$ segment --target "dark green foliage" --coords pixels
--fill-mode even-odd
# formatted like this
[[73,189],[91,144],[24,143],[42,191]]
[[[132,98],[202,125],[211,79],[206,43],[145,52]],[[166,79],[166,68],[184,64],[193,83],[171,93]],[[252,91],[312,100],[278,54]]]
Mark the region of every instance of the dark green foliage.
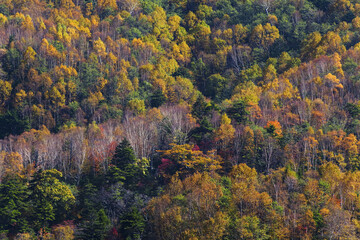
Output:
[[63,52],[65,49],[64,44],[59,41],[53,41],[52,44],[59,52]]
[[360,120],[356,119],[351,120],[353,121],[349,121],[349,122],[346,126],[346,131],[348,134],[352,133],[356,135],[356,136],[360,136]]
[[115,153],[112,159],[112,164],[121,169],[125,169],[127,165],[132,164],[134,164],[136,161],[135,154],[128,140],[126,139],[125,139],[116,147],[115,152]]
[[[9,78],[13,78],[17,80],[15,81],[20,81],[19,77],[18,79],[18,75],[19,73],[17,71],[19,67],[21,60],[21,56],[19,51],[15,48],[9,48],[6,54],[2,59],[2,67],[4,71],[8,74]],[[9,46],[10,44],[12,40],[9,40]]]
[[4,179],[4,182],[0,184],[0,231],[12,233],[35,231],[36,232],[43,228],[47,228],[53,224],[59,223],[65,219],[75,202],[75,198],[67,185],[59,181],[62,174],[56,170],[48,170],[44,171],[39,171],[35,173],[30,182],[16,176],[10,176]]
[[[203,118],[200,122],[200,126],[193,129],[189,134],[191,138],[192,138],[199,144],[202,142],[210,141],[211,137],[213,133],[214,129],[211,125],[211,124],[207,118]],[[210,147],[209,145],[206,147]]]
[[238,123],[245,123],[249,120],[248,119],[249,112],[246,110],[247,106],[246,102],[245,102],[241,100],[233,104],[233,106],[227,109],[227,113],[229,117],[233,119]]
[[91,183],[87,183],[80,187],[79,196],[77,200],[77,203],[81,216],[86,219],[91,219],[91,215],[93,210],[96,210],[100,208],[99,204],[97,204],[97,199],[98,189]]
[[204,95],[211,98],[215,101],[217,102],[223,99],[224,92],[227,82],[227,80],[219,74],[213,74],[207,79],[206,84],[206,88],[204,91]]
[[205,92],[207,87],[206,82],[206,77],[207,79],[209,69],[203,61],[204,60],[200,58],[195,61],[192,61],[191,65],[191,69],[193,70],[196,81],[198,87],[201,92]]
[[30,130],[30,124],[28,120],[21,119],[17,112],[11,111],[9,111],[4,114],[0,114],[0,126],[4,126],[0,128],[0,138],[3,138],[11,134],[14,135],[18,135],[26,131]]
[[95,64],[91,63],[83,63],[80,65],[79,76],[82,79],[81,84],[82,86],[78,89],[80,90],[78,94],[79,94],[80,99],[84,98],[88,96],[89,92],[88,90],[93,91],[95,90],[95,84],[98,78],[101,77],[101,73]]
[[134,151],[131,146],[127,139],[124,139],[116,148],[115,153],[111,161],[116,167],[111,169],[110,174],[113,174],[116,178],[120,180],[124,179],[125,188],[131,189],[135,189],[141,178],[142,174],[141,170],[137,163]]
[[345,107],[346,111],[349,113],[352,118],[357,118],[359,116],[360,112],[360,107],[358,105],[350,103],[347,103]]
[[318,213],[320,212],[315,212],[314,215],[314,220],[316,224],[317,228],[321,229],[322,228],[324,227],[324,219],[322,215],[320,214]]
[[140,239],[143,231],[144,231],[145,227],[145,220],[142,214],[139,210],[139,209],[133,206],[130,210],[130,211],[125,214],[121,217],[120,224],[121,224],[120,231],[122,235],[125,239]]
[[345,59],[343,66],[343,70],[349,74],[350,75],[354,74],[358,65],[353,59],[349,58]]
[[5,179],[0,185],[0,232],[8,232],[11,234],[19,232],[25,232],[30,230],[32,226],[29,226],[27,213],[29,209],[29,199],[28,201],[29,193],[25,181],[19,177],[15,176]]
[[110,166],[107,172],[106,179],[108,184],[113,184],[117,183],[122,182],[125,180],[124,171],[115,166]]
[[5,14],[3,15],[8,16],[10,11],[9,11],[8,7],[4,4],[0,4],[0,13]]
[[110,228],[110,221],[106,214],[105,213],[104,209],[101,209],[97,211],[93,211],[92,218],[85,222],[85,225],[82,227],[84,228],[82,234],[79,236],[83,239],[96,240],[104,240],[106,237]]
[[326,11],[328,8],[331,2],[330,0],[310,0],[310,2],[311,2],[318,8],[324,11]]
[[205,100],[204,96],[203,95],[199,95],[196,101],[193,106],[192,111],[192,115],[197,118],[200,119],[201,119],[208,115],[210,111],[210,104],[208,104]]
[[161,106],[164,102],[165,104],[166,98],[162,92],[163,91],[157,90],[159,91],[154,92],[152,96],[150,98],[150,103],[151,107],[156,107],[156,108]]

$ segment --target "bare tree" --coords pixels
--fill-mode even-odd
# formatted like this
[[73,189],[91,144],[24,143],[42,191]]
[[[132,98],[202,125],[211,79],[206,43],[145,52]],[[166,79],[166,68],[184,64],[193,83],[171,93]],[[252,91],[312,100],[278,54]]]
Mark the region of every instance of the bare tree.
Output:
[[67,139],[69,142],[69,148],[70,154],[69,154],[73,170],[71,175],[75,180],[78,185],[83,171],[83,166],[87,156],[88,148],[87,142],[85,138],[85,132],[83,128],[75,128],[67,134]]
[[61,161],[60,157],[61,155],[63,140],[62,134],[58,134],[54,135],[55,134],[47,136],[45,138],[40,141],[35,143],[35,148],[37,152],[37,163],[41,168],[46,169],[51,169],[56,168],[57,164]]
[[155,124],[140,116],[134,117],[126,116],[123,125],[125,136],[128,140],[133,148],[137,157],[140,158],[144,157],[148,159],[157,143],[157,132]]
[[187,141],[187,137],[190,131],[195,127],[196,123],[192,119],[188,107],[179,105],[175,105],[171,106],[167,105],[160,108],[161,112],[164,117],[163,124],[162,122],[161,128],[162,132],[169,135],[164,137],[169,137],[171,141],[175,140],[179,144],[183,144]]
[[24,167],[28,166],[28,165],[33,163],[31,154],[32,152],[32,148],[31,143],[27,142],[24,138],[19,137],[16,141],[14,145],[14,151],[19,153],[22,157],[24,165]]
[[130,15],[134,15],[132,14],[135,13],[138,9],[139,11],[140,5],[140,4],[138,0],[119,0],[118,2],[120,6],[120,7],[124,9],[130,13]]
[[263,156],[265,160],[266,166],[266,170],[268,174],[270,173],[270,169],[276,158],[277,144],[276,139],[270,136],[264,138],[263,151]]
[[269,15],[269,11],[274,1],[275,0],[259,0],[258,2],[260,6],[262,6],[265,10],[267,15]]
[[244,45],[240,45],[238,46],[233,46],[231,52],[230,51],[230,55],[232,62],[233,66],[237,74],[238,74],[242,71],[241,70],[248,68],[250,63],[251,57],[251,48],[248,46]]
[[341,208],[336,208],[329,212],[331,213],[325,218],[325,230],[327,237],[327,239],[331,240],[334,239],[356,239],[355,232],[355,227],[351,221],[351,216],[349,212],[344,210],[339,209]]

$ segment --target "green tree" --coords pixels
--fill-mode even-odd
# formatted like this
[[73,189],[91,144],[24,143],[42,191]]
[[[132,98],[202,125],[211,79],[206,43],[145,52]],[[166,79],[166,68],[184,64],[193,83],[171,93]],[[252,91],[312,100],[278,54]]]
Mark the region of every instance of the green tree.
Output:
[[116,147],[115,152],[115,153],[112,159],[112,164],[121,169],[125,169],[127,165],[132,164],[133,164],[137,161],[136,160],[135,154],[128,140],[126,139],[125,139]]
[[208,114],[210,110],[210,105],[207,101],[206,103],[205,97],[201,94],[200,93],[196,101],[193,105],[191,114],[195,117],[199,119],[201,119],[208,115]]
[[15,176],[8,176],[3,182],[0,186],[0,232],[7,232],[12,235],[20,232],[27,231],[29,228],[28,222],[26,217],[29,207],[27,199],[29,194],[27,187],[23,179],[19,177]]
[[358,104],[348,103],[345,105],[345,109],[349,114],[352,118],[357,118],[360,114],[360,106]]
[[155,91],[151,96],[150,99],[150,103],[151,107],[157,107],[155,108],[160,107],[164,102],[165,104],[166,98],[164,94],[163,94],[161,90],[159,90]]
[[134,189],[139,181],[142,175],[142,170],[137,164],[137,162],[134,151],[127,139],[125,139],[115,148],[115,153],[113,157],[111,162],[114,166],[110,173],[118,177],[119,180],[124,179],[125,188]]
[[206,89],[205,87],[204,92],[205,96],[212,98],[214,101],[218,101],[222,100],[225,94],[224,95],[224,91],[226,87],[227,81],[224,77],[219,74],[212,74],[207,80]]
[[35,173],[29,187],[31,192],[29,200],[30,198],[31,209],[30,209],[32,217],[30,221],[32,225],[35,230],[39,230],[41,228],[48,227],[54,223],[60,222],[65,219],[68,212],[75,203],[75,198],[70,189],[67,185],[59,180],[62,176],[62,173],[54,169],[51,170],[39,171]]
[[14,135],[19,135],[25,131],[30,130],[30,124],[28,119],[22,119],[16,111],[9,111],[4,114],[0,114],[0,126],[5,126],[0,128],[0,137],[1,139],[11,134]]
[[247,106],[246,102],[240,100],[236,102],[231,106],[231,107],[227,109],[227,113],[231,119],[232,117],[236,122],[241,123],[246,123],[248,120],[249,113],[246,108],[247,108]]
[[121,225],[120,229],[123,236],[127,239],[140,239],[143,231],[144,231],[145,227],[145,220],[142,214],[137,207],[134,206],[130,209],[131,210],[122,216],[120,221]]
[[[2,66],[10,78],[15,79],[18,75],[18,71],[21,61],[21,56],[19,52],[16,48],[13,47],[13,42],[10,42],[9,44],[10,48],[8,50],[6,54],[2,59]],[[19,80],[18,78],[17,81]]]
[[110,227],[110,221],[106,214],[105,213],[104,209],[100,209],[99,211],[94,211],[92,217],[89,222],[86,222],[85,225],[82,236],[80,236],[84,239],[93,240],[104,240]]

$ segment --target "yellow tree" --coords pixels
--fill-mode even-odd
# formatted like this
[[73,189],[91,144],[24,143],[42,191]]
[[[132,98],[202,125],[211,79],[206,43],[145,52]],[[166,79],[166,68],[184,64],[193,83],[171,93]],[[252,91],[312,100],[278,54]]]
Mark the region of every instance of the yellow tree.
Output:
[[346,49],[342,42],[341,38],[338,33],[332,32],[334,31],[329,31],[323,36],[321,41],[320,44],[320,49],[319,47],[320,54],[330,54],[337,53],[342,54]]
[[75,6],[75,5],[72,0],[61,0],[60,2],[60,6],[66,9],[74,8]]
[[236,43],[240,43],[244,42],[244,41],[248,35],[249,31],[249,29],[241,24],[238,24],[234,26],[233,35],[234,33],[234,38]]
[[26,15],[23,22],[22,21],[21,29],[25,31],[25,32],[30,34],[34,32],[35,30],[35,29],[32,19],[29,15]]
[[268,23],[264,25],[258,24],[253,30],[251,34],[251,40],[255,43],[257,47],[263,48],[266,52],[272,44],[280,37],[279,31],[276,27],[272,25]]
[[186,102],[191,104],[195,102],[196,101],[197,93],[196,89],[194,88],[193,84],[190,79],[185,78],[178,76],[174,79],[176,80],[169,84],[167,91],[167,95],[168,95],[171,102],[178,103]]
[[140,115],[144,114],[146,110],[144,100],[140,99],[136,99],[138,98],[134,99],[133,99],[128,102],[128,106],[129,110],[134,112],[135,114]]
[[146,209],[150,217],[150,223],[154,226],[156,238],[161,240],[170,239],[196,239],[201,240],[214,239],[222,239],[225,233],[226,227],[229,222],[229,218],[226,213],[222,212],[219,205],[219,201],[223,195],[222,187],[215,182],[218,177],[216,174],[214,179],[207,173],[196,173],[182,181],[175,177],[173,178],[171,183],[165,192],[160,196],[151,200]]
[[164,150],[160,151],[165,159],[168,159],[174,163],[178,167],[179,171],[182,175],[187,175],[196,172],[213,172],[218,170],[222,168],[221,166],[222,160],[219,156],[215,154],[215,151],[210,151],[206,154],[199,150],[194,149],[193,145],[186,144],[182,145],[170,144],[172,148],[168,150]]
[[168,18],[169,31],[173,33],[177,30],[179,29],[182,18],[177,15],[175,15]]
[[0,80],[0,113],[4,111],[5,109],[6,104],[8,101],[10,97],[12,89],[12,86],[10,82],[2,80]]
[[[4,174],[10,176],[15,174],[16,175],[22,175],[23,173],[24,167],[22,158],[20,154],[16,152],[7,153],[3,152],[0,152],[0,161],[1,159],[1,155],[4,156],[2,166]],[[0,174],[1,176],[1,172]]]
[[257,173],[255,169],[249,167],[245,164],[240,164],[235,166],[234,166],[229,175],[233,182],[231,190],[233,196],[233,200],[235,204],[239,207],[240,214],[258,214],[263,212],[270,208],[272,201],[270,197],[267,193],[261,193],[257,191],[258,185]]
[[115,10],[117,9],[117,5],[115,0],[99,0],[98,2],[98,6],[99,10],[103,11],[104,10],[108,8],[108,9]]
[[8,18],[4,15],[0,13],[0,26],[4,26],[8,21]]
[[65,95],[59,91],[58,87],[55,86],[54,85],[48,94],[49,99],[50,98],[52,104],[57,110],[65,105]]
[[341,89],[343,89],[343,85],[341,84],[339,79],[334,75],[330,73],[329,73],[324,77],[325,83],[330,89],[330,91],[333,101],[335,100],[335,95],[333,94],[337,92]]
[[310,34],[309,34],[303,42],[302,45],[303,45],[301,49],[301,57],[304,59],[312,59],[318,56],[319,55],[318,51],[319,52],[318,48],[322,38],[321,34],[318,32],[314,32]]
[[24,63],[29,65],[35,61],[35,57],[37,53],[35,51],[30,45],[26,50],[24,54],[24,58],[23,61]]
[[[258,181],[258,177],[255,169],[249,167],[245,164],[238,164],[240,165],[235,165],[229,175],[231,182],[231,200],[232,206],[236,207],[235,218],[234,234],[239,239],[257,239],[257,237],[262,236],[271,239],[287,239],[289,231],[286,227],[282,225],[283,220],[280,215],[275,212],[272,208],[272,200],[268,193],[259,191],[260,186]],[[272,230],[269,237],[267,231],[261,230],[260,219],[271,222],[270,227]]]
[[62,240],[71,240],[75,239],[74,232],[74,226],[70,225],[58,225],[54,227],[52,232],[53,232],[55,239]]
[[117,81],[115,90],[118,95],[123,99],[125,99],[128,95],[131,92],[135,90],[133,84],[129,78],[128,79],[127,71],[121,71],[116,78]]
[[222,146],[222,148],[226,148],[233,140],[235,135],[235,130],[233,126],[231,124],[231,120],[227,115],[225,112],[221,117],[221,124],[219,128],[215,131],[215,140],[219,142]]
[[102,64],[102,58],[103,60],[106,56],[107,55],[106,50],[106,46],[104,42],[99,38],[97,39],[99,40],[95,40],[94,43],[94,50],[95,52],[99,58],[100,64]]
[[92,92],[91,91],[89,96],[85,101],[92,115],[95,111],[100,101],[104,100],[105,99],[102,93],[98,91],[97,91],[94,93]]
[[353,134],[349,134],[348,136],[343,139],[341,144],[341,148],[344,153],[345,157],[345,160],[350,167],[351,169],[356,170],[354,169],[359,169],[360,165],[359,159],[358,156],[359,151],[358,150],[358,141],[355,135]]
[[[172,35],[169,31],[169,26],[167,20],[166,13],[163,8],[159,7],[156,7],[154,11],[151,14],[151,18],[153,25],[153,34],[160,39],[168,39],[172,40]],[[173,24],[172,27],[176,27],[176,21],[180,21],[174,17],[170,20],[170,24]]]

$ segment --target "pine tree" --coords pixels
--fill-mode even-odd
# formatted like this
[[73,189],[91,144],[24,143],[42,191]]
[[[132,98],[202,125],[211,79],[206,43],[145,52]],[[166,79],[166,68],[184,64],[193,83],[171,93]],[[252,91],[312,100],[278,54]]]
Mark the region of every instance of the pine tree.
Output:
[[26,218],[26,214],[28,210],[28,204],[26,200],[28,196],[27,188],[23,180],[19,177],[14,176],[11,178],[7,178],[0,186],[0,232],[8,232],[11,234],[15,234],[19,232],[28,230],[28,222]]
[[94,240],[101,240],[105,239],[106,236],[110,226],[110,221],[106,214],[105,213],[104,209],[100,209],[99,211],[95,212],[93,212],[93,218],[91,218],[88,222],[87,221],[83,227],[83,231],[81,235],[81,239]]
[[112,159],[112,164],[113,164],[117,167],[122,170],[126,168],[127,165],[136,163],[136,159],[134,151],[129,142],[127,139],[125,139],[116,147],[115,152],[115,153]]
[[140,239],[141,235],[145,228],[145,220],[141,213],[137,207],[133,206],[129,212],[123,215],[121,221],[120,219],[121,225],[121,232],[127,240],[128,239]]
[[112,164],[115,165],[110,172],[115,177],[120,180],[124,177],[124,187],[128,189],[134,189],[140,180],[141,174],[141,168],[137,164],[137,163],[134,151],[127,139],[124,139],[116,148],[115,153],[112,159]]
[[245,123],[248,121],[248,117],[249,113],[246,108],[248,107],[248,104],[241,100],[233,104],[233,106],[227,109],[227,113],[231,119],[232,117],[236,122],[241,123]]

